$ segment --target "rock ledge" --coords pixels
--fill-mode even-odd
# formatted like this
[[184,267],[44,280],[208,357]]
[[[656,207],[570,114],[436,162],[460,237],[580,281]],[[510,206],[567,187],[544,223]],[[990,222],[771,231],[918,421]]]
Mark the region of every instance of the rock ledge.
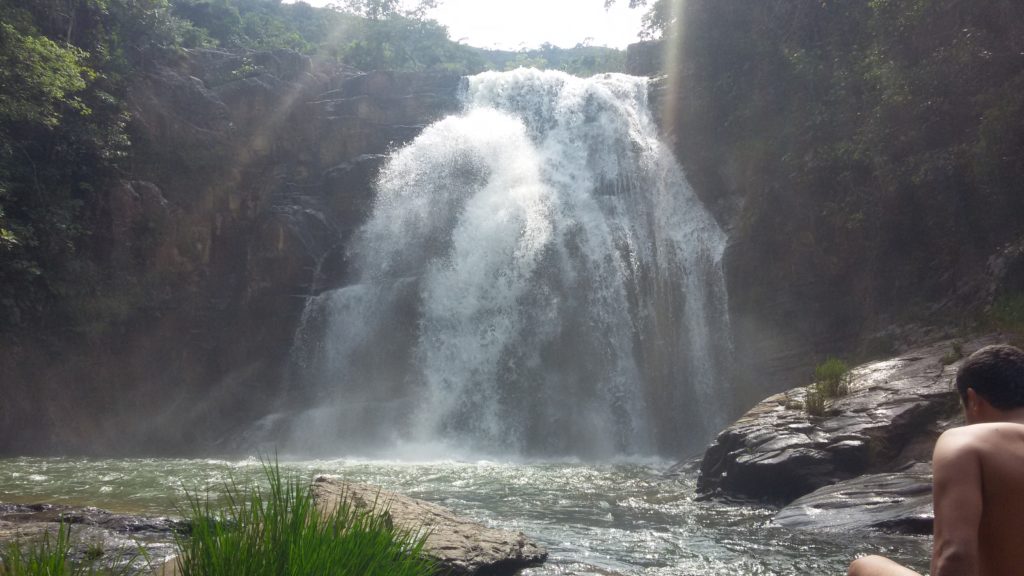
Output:
[[697,490],[701,496],[755,500],[785,504],[820,488],[868,474],[893,472],[915,463],[929,461],[935,440],[942,431],[957,423],[961,411],[953,383],[961,358],[986,345],[1000,341],[995,335],[964,342],[947,341],[920,348],[891,359],[861,365],[852,370],[848,395],[829,402],[825,416],[811,417],[802,406],[808,389],[801,387],[766,398],[720,434],[704,454]]
[[395,525],[411,529],[425,529],[430,531],[425,547],[425,552],[440,563],[440,573],[449,576],[477,575],[498,576],[512,575],[524,568],[541,564],[547,559],[547,549],[529,540],[524,534],[489,528],[477,522],[458,516],[441,506],[383,490],[375,486],[345,482],[337,479],[322,476],[315,479],[313,485],[314,498],[321,509],[331,509],[342,497],[349,498],[358,507],[367,508],[387,506],[387,513]]

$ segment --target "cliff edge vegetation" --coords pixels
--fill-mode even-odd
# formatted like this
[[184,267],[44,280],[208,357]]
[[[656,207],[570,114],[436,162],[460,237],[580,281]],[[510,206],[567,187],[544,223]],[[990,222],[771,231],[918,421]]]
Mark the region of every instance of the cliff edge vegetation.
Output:
[[774,391],[829,353],[860,360],[892,353],[923,341],[955,336],[1005,324],[1024,288],[1024,263],[1019,255],[1024,233],[1024,42],[1024,5],[1012,0],[940,0],[837,2],[710,0],[659,0],[648,6],[648,35],[659,40],[631,49],[631,71],[664,76],[658,97],[662,124],[698,193],[730,230],[731,246],[727,257],[730,297],[738,352],[758,369],[752,393]]

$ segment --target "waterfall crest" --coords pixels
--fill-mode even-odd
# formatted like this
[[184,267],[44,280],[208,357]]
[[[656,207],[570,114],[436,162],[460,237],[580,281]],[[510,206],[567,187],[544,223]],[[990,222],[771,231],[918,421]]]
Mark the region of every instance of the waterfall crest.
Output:
[[292,391],[306,399],[307,409],[291,419],[291,449],[339,454],[374,454],[403,443],[432,442],[476,453],[597,458],[624,454],[675,455],[702,444],[725,423],[728,382],[722,373],[729,351],[726,293],[721,263],[726,237],[690,188],[670,151],[660,141],[648,110],[646,80],[619,74],[580,79],[561,73],[522,69],[469,77],[463,113],[438,121],[390,158],[379,176],[374,211],[356,239],[350,253],[359,281],[309,300],[293,353],[297,381]]

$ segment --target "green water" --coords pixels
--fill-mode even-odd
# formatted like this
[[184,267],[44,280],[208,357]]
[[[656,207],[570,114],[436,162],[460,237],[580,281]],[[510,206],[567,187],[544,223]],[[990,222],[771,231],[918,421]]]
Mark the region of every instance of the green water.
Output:
[[[337,475],[352,481],[365,482],[438,503],[493,526],[524,532],[547,545],[552,557],[545,566],[523,572],[530,575],[582,575],[589,574],[729,576],[746,575],[844,574],[849,560],[859,553],[884,553],[924,571],[930,551],[931,538],[794,532],[771,524],[772,509],[694,501],[694,477],[665,477],[663,464],[655,462],[598,465],[574,463],[507,463],[486,461],[414,463],[341,459],[281,462],[284,471],[311,478],[319,474]],[[174,515],[186,491],[216,491],[226,483],[258,480],[262,474],[259,460],[84,459],[80,458],[20,458],[0,460],[0,502],[45,502],[96,506],[124,513]]]

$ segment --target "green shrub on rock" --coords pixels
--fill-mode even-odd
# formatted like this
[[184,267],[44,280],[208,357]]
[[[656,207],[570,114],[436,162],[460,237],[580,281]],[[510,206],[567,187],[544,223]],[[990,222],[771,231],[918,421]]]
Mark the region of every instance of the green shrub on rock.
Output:
[[848,378],[849,368],[843,360],[834,357],[830,357],[815,368],[815,381],[817,385],[821,387],[826,398],[835,398],[845,396],[848,392]]
[[804,403],[804,407],[810,416],[824,416],[826,404],[829,400],[847,395],[849,391],[849,366],[842,360],[834,357],[830,357],[815,368],[815,381],[808,389]]
[[819,386],[815,383],[810,386],[806,395],[803,406],[809,415],[817,417],[824,416],[826,404],[826,399]]

